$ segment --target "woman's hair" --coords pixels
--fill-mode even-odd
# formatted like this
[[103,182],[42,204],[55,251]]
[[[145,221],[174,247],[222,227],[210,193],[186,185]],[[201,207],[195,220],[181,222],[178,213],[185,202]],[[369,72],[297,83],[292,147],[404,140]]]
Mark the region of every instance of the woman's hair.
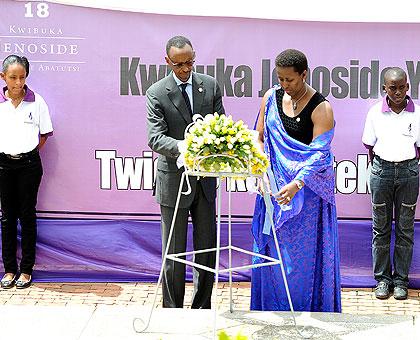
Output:
[[276,57],[275,62],[276,67],[293,67],[295,71],[301,74],[308,69],[308,63],[305,54],[298,50],[294,49],[288,49],[283,51]]
[[22,57],[15,55],[9,55],[3,60],[2,67],[2,72],[5,73],[10,65],[17,64],[19,64],[23,66],[26,71],[26,77],[28,77],[29,73],[29,62],[27,58],[23,56]]

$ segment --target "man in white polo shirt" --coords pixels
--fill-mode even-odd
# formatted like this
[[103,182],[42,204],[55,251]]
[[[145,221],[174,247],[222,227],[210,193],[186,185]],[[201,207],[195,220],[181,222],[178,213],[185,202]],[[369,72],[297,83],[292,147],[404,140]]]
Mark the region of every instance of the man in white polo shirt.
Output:
[[[403,300],[407,298],[408,276],[412,258],[414,238],[414,222],[417,198],[419,191],[419,172],[417,156],[420,145],[420,107],[414,104],[410,97],[406,95],[409,88],[406,72],[396,66],[385,72],[383,88],[386,94],[382,101],[373,106],[367,114],[362,140],[365,145],[369,150],[372,162],[370,185],[372,200],[373,234],[372,249],[374,278],[378,283],[375,289],[375,296],[379,299],[387,299],[394,290],[394,299]],[[390,247],[393,216],[395,220],[395,247],[393,257],[393,273],[391,267],[391,260]]]

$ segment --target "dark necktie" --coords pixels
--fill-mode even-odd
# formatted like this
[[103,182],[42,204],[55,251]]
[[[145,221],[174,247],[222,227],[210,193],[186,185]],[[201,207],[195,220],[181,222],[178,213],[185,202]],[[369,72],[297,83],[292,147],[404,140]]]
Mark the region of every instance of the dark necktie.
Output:
[[189,85],[186,83],[184,83],[180,85],[181,87],[181,91],[185,101],[186,105],[191,116],[192,116],[192,110],[190,101],[188,95],[186,91],[186,87]]

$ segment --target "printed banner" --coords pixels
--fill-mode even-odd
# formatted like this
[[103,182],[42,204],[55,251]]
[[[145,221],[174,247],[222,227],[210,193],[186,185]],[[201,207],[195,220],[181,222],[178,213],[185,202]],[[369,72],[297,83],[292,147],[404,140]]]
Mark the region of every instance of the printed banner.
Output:
[[[337,202],[339,218],[370,218],[370,199],[367,184],[368,158],[360,139],[367,110],[381,97],[381,85],[384,72],[388,66],[399,66],[407,71],[412,98],[418,103],[420,75],[420,45],[413,43],[420,34],[420,24],[377,24],[306,22],[274,20],[158,15],[86,8],[48,3],[1,0],[0,11],[3,15],[0,24],[0,59],[10,54],[26,55],[32,65],[27,84],[43,96],[49,105],[55,130],[42,153],[44,172],[38,206],[41,216],[69,216],[159,219],[159,208],[151,194],[157,156],[147,146],[145,93],[149,86],[168,73],[164,58],[166,41],[175,34],[190,37],[196,51],[196,71],[216,76],[222,91],[225,109],[236,120],[241,119],[252,128],[255,121],[262,95],[277,81],[274,66],[275,55],[287,48],[301,49],[308,57],[310,69],[308,83],[328,98],[334,110],[336,125],[334,143]],[[246,192],[249,182],[235,182],[232,213],[236,216],[252,216],[255,196]]]

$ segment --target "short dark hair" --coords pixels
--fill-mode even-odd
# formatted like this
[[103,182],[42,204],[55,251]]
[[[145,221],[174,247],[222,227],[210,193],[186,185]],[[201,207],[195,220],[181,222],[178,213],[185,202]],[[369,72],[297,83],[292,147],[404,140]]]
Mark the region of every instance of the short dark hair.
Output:
[[28,78],[30,66],[29,68],[29,62],[27,58],[23,56],[22,57],[15,55],[9,55],[3,60],[2,67],[2,72],[5,73],[10,65],[15,64],[19,64],[23,66],[26,72],[26,78],[27,76]]
[[385,72],[384,77],[384,82],[385,84],[390,77],[395,77],[398,79],[405,79],[406,82],[407,80],[407,75],[405,71],[402,68],[398,67],[391,67]]
[[167,43],[166,46],[166,52],[168,56],[171,47],[182,48],[186,45],[189,45],[192,49],[193,47],[189,39],[183,36],[175,36],[171,38],[170,38]]
[[308,64],[307,59],[304,53],[298,50],[294,49],[287,49],[283,51],[276,57],[275,62],[276,67],[293,67],[295,71],[301,74],[308,69]]

